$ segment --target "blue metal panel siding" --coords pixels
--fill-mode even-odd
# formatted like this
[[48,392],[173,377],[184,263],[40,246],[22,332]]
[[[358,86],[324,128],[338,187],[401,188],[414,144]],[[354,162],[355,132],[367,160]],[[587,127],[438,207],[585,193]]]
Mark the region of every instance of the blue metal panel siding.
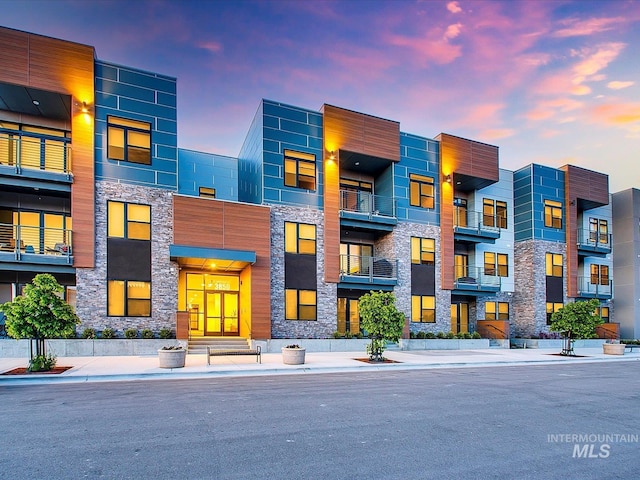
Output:
[[[323,174],[322,115],[318,112],[266,100],[262,100],[264,152],[263,157],[264,201],[268,203],[279,203],[311,206],[321,209],[323,204]],[[316,190],[310,191],[284,186],[284,151],[288,149],[316,155]]]
[[250,203],[261,204],[263,200],[263,160],[264,152],[267,148],[267,143],[263,137],[263,123],[264,119],[262,102],[261,102],[255,115],[238,157],[238,200]]
[[533,238],[532,199],[532,192],[531,188],[532,176],[532,166],[530,165],[513,173],[514,185],[514,235],[515,241],[521,241]]
[[179,166],[178,185],[178,193],[186,195],[199,196],[199,187],[215,188],[217,199],[238,201],[238,162],[235,158],[183,149],[178,149]]
[[[397,216],[399,221],[405,221],[439,225],[439,155],[436,141],[415,135],[400,132],[400,162],[394,165],[394,193],[397,205]],[[433,177],[435,190],[435,204],[433,210],[410,206],[409,201],[409,174],[416,174]]]
[[[178,184],[177,128],[176,93],[176,79],[162,75],[96,60],[95,65],[95,103],[95,147],[96,179],[117,181],[125,183],[177,190]],[[151,124],[151,165],[146,165],[107,159],[107,115],[147,122]]]
[[[533,238],[538,239],[565,243],[566,210],[564,207],[564,172],[555,168],[534,164],[532,170],[532,181],[533,191],[532,195],[533,219]],[[544,227],[544,200],[549,200],[559,202],[563,205],[563,228],[559,229]]]

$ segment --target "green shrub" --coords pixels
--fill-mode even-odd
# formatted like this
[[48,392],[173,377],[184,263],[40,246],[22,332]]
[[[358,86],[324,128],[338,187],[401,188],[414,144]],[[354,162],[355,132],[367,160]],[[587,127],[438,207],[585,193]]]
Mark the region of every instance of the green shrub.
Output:
[[419,339],[425,339],[426,337],[426,333],[424,331],[420,331],[416,334],[416,338]]
[[427,339],[435,339],[436,337],[436,335],[432,332],[426,332],[425,337]]
[[81,334],[81,338],[86,339],[93,339],[97,338],[97,333],[95,329],[93,328],[85,328]]
[[466,332],[464,333],[463,333],[461,338],[466,339],[471,339],[472,337],[472,335],[470,333]]
[[410,331],[409,336],[410,339],[415,339],[416,337],[416,333],[414,331]]
[[116,338],[116,333],[114,329],[108,327],[103,329],[101,333],[101,337],[104,339],[112,339]]
[[167,328],[162,328],[159,332],[159,338],[164,339],[170,339],[173,337],[173,333],[171,329]]
[[471,336],[472,339],[480,339],[482,338],[480,334],[476,331],[477,332],[474,332]]
[[345,338],[348,339],[352,339],[353,337],[353,333],[349,331],[346,331],[345,334]]
[[50,371],[56,364],[56,357],[50,354],[43,355],[37,355],[32,358],[29,363],[28,371],[33,372]]
[[338,339],[342,338],[342,334],[338,331],[334,331],[332,335],[334,339]]
[[75,329],[73,329],[61,335],[61,338],[68,339],[73,339],[77,338],[77,333]]
[[130,339],[134,339],[138,338],[138,330],[133,328],[129,328],[124,331],[125,338]]
[[149,329],[143,329],[141,333],[142,338],[145,339],[153,339],[155,338],[155,334]]
[[446,336],[447,339],[454,339],[456,338],[456,334],[455,334],[451,331],[447,333]]
[[362,331],[361,333],[360,331],[354,336],[358,339],[362,339],[363,337]]
[[444,339],[447,338],[444,332],[440,331],[436,333],[436,338],[440,339]]

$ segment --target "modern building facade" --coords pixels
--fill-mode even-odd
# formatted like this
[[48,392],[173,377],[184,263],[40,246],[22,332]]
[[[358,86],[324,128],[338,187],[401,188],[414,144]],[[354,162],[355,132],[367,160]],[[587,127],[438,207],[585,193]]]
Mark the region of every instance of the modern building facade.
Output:
[[402,131],[399,122],[326,104],[317,111],[268,100],[261,101],[237,158],[177,148],[176,78],[96,60],[94,48],[0,27],[0,236],[0,301],[10,300],[39,272],[52,272],[65,287],[67,300],[75,305],[84,329],[173,328],[178,337],[235,336],[247,338],[327,338],[334,334],[361,334],[358,298],[371,290],[393,291],[407,319],[407,332],[479,332],[492,339],[546,332],[548,314],[572,299],[599,298],[602,316],[612,320],[611,209],[606,175],[571,166],[556,169],[532,164],[515,172],[499,168],[499,147],[442,133],[432,138]]

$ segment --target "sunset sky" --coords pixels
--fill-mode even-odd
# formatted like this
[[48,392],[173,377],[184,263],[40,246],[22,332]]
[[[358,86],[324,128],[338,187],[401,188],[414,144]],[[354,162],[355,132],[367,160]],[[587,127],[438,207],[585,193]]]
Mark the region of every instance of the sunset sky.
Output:
[[0,0],[0,25],[92,45],[100,59],[178,77],[178,146],[236,157],[261,98],[317,110],[325,103],[401,122],[401,131],[431,137],[443,132],[500,146],[500,167],[514,170],[533,162],[558,167],[569,163],[609,174],[611,192],[640,186],[640,0],[527,1],[345,0],[214,1],[106,0]]

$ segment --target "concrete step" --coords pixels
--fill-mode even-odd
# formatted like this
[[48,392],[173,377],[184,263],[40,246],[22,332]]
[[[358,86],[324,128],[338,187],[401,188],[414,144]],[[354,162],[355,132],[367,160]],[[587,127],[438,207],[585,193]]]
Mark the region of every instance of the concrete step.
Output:
[[205,353],[207,348],[207,347],[218,350],[249,350],[250,348],[248,339],[235,337],[236,338],[205,337],[197,337],[189,340],[188,345],[188,351],[192,353]]

